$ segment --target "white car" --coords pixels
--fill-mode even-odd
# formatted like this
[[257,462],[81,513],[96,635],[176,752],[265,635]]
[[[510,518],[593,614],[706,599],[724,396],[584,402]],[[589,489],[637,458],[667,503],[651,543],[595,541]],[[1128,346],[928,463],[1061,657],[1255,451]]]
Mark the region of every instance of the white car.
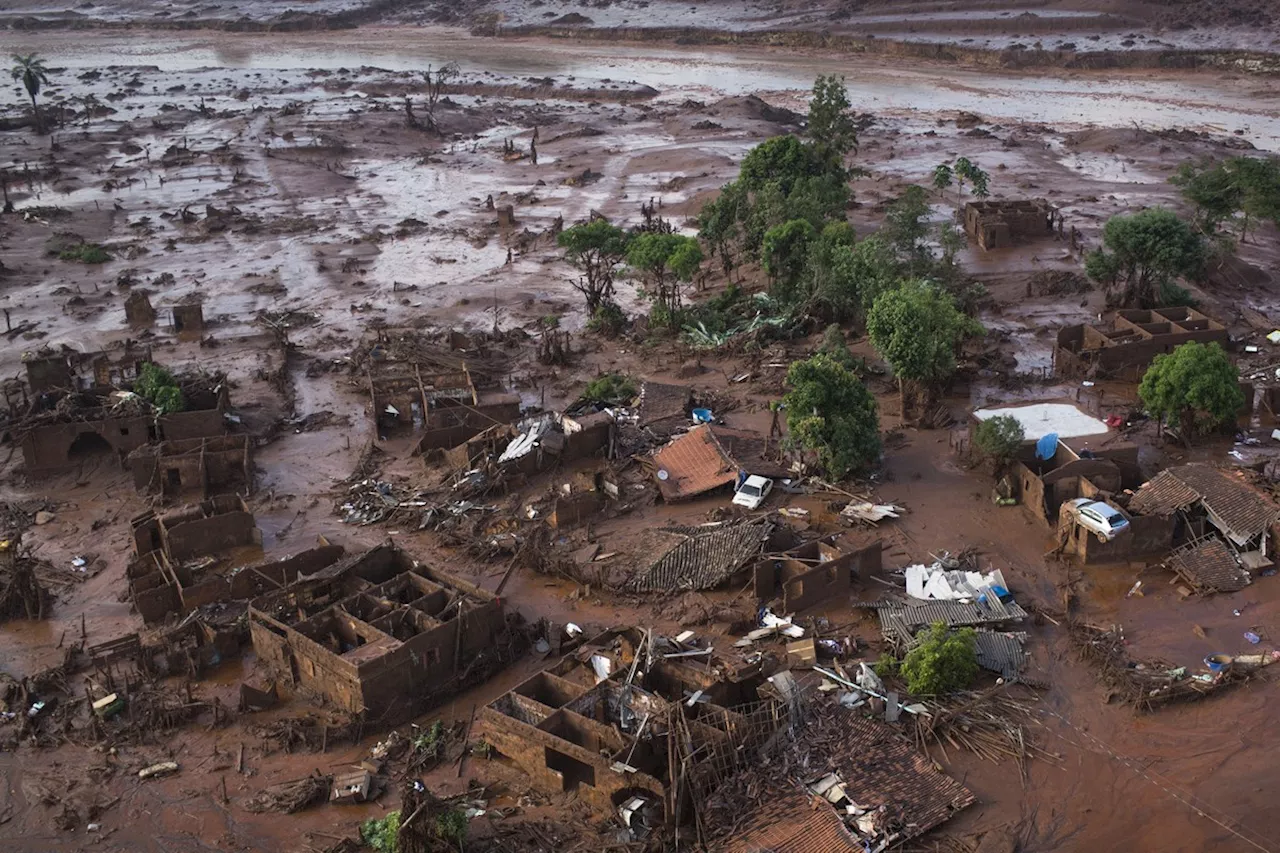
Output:
[[1078,524],[1096,535],[1100,542],[1108,542],[1129,529],[1129,522],[1119,510],[1105,503],[1084,498],[1068,501],[1077,519]]
[[758,509],[768,497],[774,485],[774,480],[760,476],[753,475],[747,477],[735,492],[732,503],[753,510]]

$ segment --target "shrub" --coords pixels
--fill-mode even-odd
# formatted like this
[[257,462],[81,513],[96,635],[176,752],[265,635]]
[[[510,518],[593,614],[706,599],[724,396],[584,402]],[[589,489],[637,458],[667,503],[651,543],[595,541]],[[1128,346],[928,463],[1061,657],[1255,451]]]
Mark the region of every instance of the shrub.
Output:
[[627,318],[621,307],[611,301],[605,301],[595,309],[587,324],[587,328],[591,331],[610,337],[620,334],[626,326]]
[[100,264],[110,260],[112,256],[99,244],[83,242],[65,248],[59,252],[58,256],[61,260],[89,264]]
[[360,826],[360,835],[362,843],[371,848],[378,853],[398,853],[398,835],[400,820],[400,811],[394,811],[389,813],[381,819],[370,819],[363,822]]
[[969,627],[952,632],[944,623],[938,622],[918,634],[919,644],[909,651],[901,665],[901,672],[906,681],[909,692],[916,695],[942,695],[963,689],[970,684],[978,672],[975,631]]
[[1020,421],[1009,415],[1000,415],[981,421],[976,428],[973,437],[974,446],[987,456],[1001,465],[1007,464],[1017,453],[1025,439],[1025,433]]
[[637,395],[637,388],[632,378],[618,374],[603,374],[588,383],[582,394],[582,399],[601,405],[622,405],[630,402]]
[[436,825],[437,834],[441,839],[452,843],[460,849],[466,838],[468,825],[466,816],[461,810],[453,809],[437,814]]
[[150,362],[143,365],[138,378],[134,385],[135,392],[150,403],[161,414],[168,414],[183,411],[185,407],[185,400],[176,380],[169,370]]

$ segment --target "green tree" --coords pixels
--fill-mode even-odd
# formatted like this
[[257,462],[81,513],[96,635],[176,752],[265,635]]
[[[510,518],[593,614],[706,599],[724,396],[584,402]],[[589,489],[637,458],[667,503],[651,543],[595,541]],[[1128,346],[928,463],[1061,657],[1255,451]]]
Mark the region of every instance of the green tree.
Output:
[[177,381],[169,370],[149,361],[143,365],[134,386],[135,392],[150,403],[161,415],[185,410],[185,401]]
[[980,421],[974,431],[973,445],[995,463],[998,472],[1016,457],[1025,439],[1025,433],[1020,421],[1009,415],[999,415]]
[[745,157],[741,166],[739,179],[747,190],[755,192],[763,189],[767,184],[777,183],[784,196],[789,195],[796,182],[803,178],[821,175],[824,171],[824,166],[812,148],[793,135],[783,135],[768,140],[754,147]]
[[953,171],[957,185],[957,200],[963,192],[964,184],[970,177],[975,167],[971,160],[966,157],[960,157],[954,162]]
[[953,184],[954,176],[951,166],[945,163],[942,163],[934,168],[932,175],[932,184],[934,188],[938,190],[940,194],[945,194],[945,190]]
[[11,76],[16,81],[20,80],[31,101],[37,133],[42,135],[45,131],[43,119],[38,106],[37,97],[42,87],[49,84],[48,71],[45,65],[45,61],[34,53],[25,55],[13,54],[12,58]]
[[793,362],[788,371],[787,380],[790,389],[782,400],[787,412],[788,439],[794,446],[815,454],[821,467],[830,478],[839,480],[850,472],[873,463],[879,456],[881,448],[877,407],[873,396],[852,372],[826,355],[820,353],[806,360]]
[[582,277],[570,284],[584,296],[588,315],[593,315],[604,302],[613,302],[615,271],[627,254],[628,238],[626,232],[602,219],[597,219],[590,222],[573,226],[561,232],[557,239],[558,245],[565,250],[565,259],[582,272]]
[[785,301],[789,300],[798,284],[808,259],[810,246],[819,236],[808,220],[796,219],[771,228],[765,233],[762,245],[762,262],[764,270],[773,282],[777,295]]
[[1178,423],[1181,438],[1189,446],[1193,436],[1204,434],[1226,423],[1232,422],[1246,401],[1238,383],[1238,371],[1218,343],[1188,342],[1177,347],[1170,353],[1157,355],[1145,373],[1139,386],[1139,396],[1149,412],[1158,418],[1161,430],[1166,422]]
[[675,234],[645,233],[637,236],[630,242],[626,257],[628,263],[646,285],[645,295],[654,303],[656,317],[661,325],[670,326],[678,322],[681,299],[681,283],[691,281],[703,258],[701,248],[696,239]]
[[961,188],[966,180],[972,184],[972,194],[978,198],[984,198],[989,196],[989,175],[979,167],[967,158],[961,157],[956,161],[955,172]]
[[968,687],[979,672],[976,644],[976,633],[971,627],[953,631],[939,621],[917,635],[918,644],[907,653],[899,669],[907,684],[908,691],[915,695],[945,695]]
[[741,235],[740,223],[747,200],[747,193],[740,182],[734,181],[725,185],[716,199],[704,206],[699,215],[699,237],[707,244],[713,255],[719,258],[725,275],[731,282],[736,263],[734,244]]
[[1170,180],[1182,189],[1183,197],[1195,207],[1197,226],[1207,234],[1214,234],[1225,222],[1238,220],[1240,241],[1245,241],[1251,228],[1261,221],[1280,222],[1280,160],[1267,157],[1236,156],[1222,161],[1207,160],[1183,164]]
[[1151,208],[1130,216],[1118,215],[1108,220],[1103,230],[1103,247],[1086,255],[1086,271],[1091,278],[1113,291],[1114,303],[1120,306],[1150,308],[1160,304],[1175,278],[1195,276],[1203,269],[1206,257],[1205,246],[1200,236],[1173,212],[1162,208]]
[[849,349],[843,332],[838,324],[831,324],[825,328],[822,340],[816,352],[825,356],[851,372],[857,373],[857,362]]
[[1222,224],[1233,217],[1240,207],[1240,194],[1235,182],[1222,163],[1210,159],[1195,163],[1183,163],[1169,181],[1182,189],[1183,197],[1194,206],[1196,225],[1207,234],[1214,234]]
[[856,236],[851,225],[845,221],[828,222],[809,246],[800,287],[793,301],[804,313],[837,321],[853,316],[852,289],[842,278],[846,272],[847,258],[856,242]]
[[894,248],[899,259],[918,274],[926,272],[932,261],[932,255],[926,243],[930,228],[928,220],[930,209],[926,192],[921,186],[913,185],[906,188],[900,196],[889,204],[881,232]]
[[935,390],[949,380],[956,368],[956,350],[965,338],[980,331],[981,327],[958,310],[951,296],[929,281],[906,282],[901,288],[884,292],[876,300],[867,318],[867,332],[877,351],[892,367],[899,383],[904,419],[907,415],[906,382],[919,386],[929,400]]
[[844,78],[833,76],[817,76],[813,87],[806,128],[806,132],[818,160],[833,172],[844,170],[844,157],[857,149],[856,130]]

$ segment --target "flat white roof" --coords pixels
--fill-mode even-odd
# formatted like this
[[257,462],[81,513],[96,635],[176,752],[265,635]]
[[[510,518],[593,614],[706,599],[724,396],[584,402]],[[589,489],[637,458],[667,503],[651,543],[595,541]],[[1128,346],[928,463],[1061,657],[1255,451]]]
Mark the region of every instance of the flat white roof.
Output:
[[974,416],[981,421],[1004,414],[1016,418],[1022,426],[1027,440],[1035,441],[1051,433],[1057,433],[1060,439],[1104,435],[1110,431],[1105,422],[1087,413],[1070,403],[1039,403],[998,408],[988,408],[975,411]]

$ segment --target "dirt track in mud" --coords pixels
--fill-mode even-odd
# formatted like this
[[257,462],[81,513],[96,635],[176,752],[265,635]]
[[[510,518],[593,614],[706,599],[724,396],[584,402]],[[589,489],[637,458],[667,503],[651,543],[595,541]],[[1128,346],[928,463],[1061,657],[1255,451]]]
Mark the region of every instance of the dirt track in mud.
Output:
[[[547,231],[559,215],[569,224],[596,210],[625,223],[652,197],[678,222],[731,176],[746,149],[791,125],[744,94],[798,110],[814,73],[846,73],[857,110],[871,114],[857,162],[872,173],[857,183],[853,223],[862,234],[878,223],[877,206],[941,161],[964,153],[991,172],[994,197],[1047,195],[1091,241],[1107,216],[1139,205],[1177,201],[1164,179],[1180,161],[1244,143],[1280,150],[1279,96],[1273,79],[1148,73],[1027,77],[755,51],[713,51],[502,42],[492,64],[469,59],[493,43],[447,34],[360,32],[338,36],[158,36],[145,42],[115,34],[33,34],[22,42],[60,68],[51,103],[92,95],[112,109],[58,132],[56,151],[24,129],[0,133],[0,162],[42,168],[14,193],[18,208],[45,207],[35,218],[0,218],[1,304],[37,330],[3,349],[0,374],[16,375],[22,352],[45,343],[107,349],[124,341],[122,273],[150,290],[159,308],[196,293],[204,299],[212,346],[176,341],[161,330],[151,342],[163,363],[227,369],[245,421],[277,437],[258,452],[259,492],[253,503],[269,557],[288,553],[324,534],[354,549],[388,536],[493,588],[499,571],[438,550],[428,534],[344,527],[332,513],[334,492],[370,435],[366,400],[340,364],[368,324],[529,328],[551,314],[576,333],[583,320]],[[1112,705],[1051,624],[1037,629],[1036,661],[1053,685],[1046,695],[1045,746],[1062,754],[1062,764],[1032,763],[1028,777],[960,755],[936,756],[982,800],[946,829],[965,833],[1020,822],[1030,850],[1267,849],[1280,824],[1268,806],[1275,713],[1266,681],[1194,706],[1139,719]],[[296,848],[302,831],[341,834],[381,807],[322,808],[287,818],[250,816],[236,802],[268,783],[351,762],[363,748],[318,755],[265,755],[240,723],[103,756],[72,747],[0,754],[0,835],[9,849],[185,850]],[[907,504],[898,559],[973,546],[1008,573],[1018,594],[1054,606],[1072,584],[1097,622],[1123,621],[1140,651],[1191,664],[1208,652],[1242,652],[1246,628],[1267,630],[1280,608],[1274,577],[1233,595],[1184,604],[1151,573],[1146,598],[1123,598],[1141,567],[1068,575],[1043,561],[1046,533],[1018,509],[994,510],[983,477],[957,468],[943,431],[909,431],[907,445],[891,450],[881,497]],[[5,624],[3,669],[17,675],[52,662],[61,634],[77,637],[83,613],[91,644],[137,628],[137,617],[120,601],[130,518],[145,505],[112,463],[90,462],[78,475],[26,483],[13,456],[4,468],[2,499],[47,497],[58,503],[55,521],[29,531],[42,556],[63,567],[77,554],[103,561],[44,624]],[[1078,269],[1080,259],[1059,242],[961,259],[996,298],[986,324],[1008,335],[1004,353],[1028,376],[1046,367],[1052,327],[1096,314],[1100,295],[1025,297],[1026,281],[1042,269]],[[509,379],[528,401],[557,407],[602,368],[668,379],[689,354],[670,345],[629,353],[581,335],[583,354],[570,368],[545,369],[517,350]],[[103,836],[53,829],[38,787],[83,778],[89,764],[138,767],[171,751],[185,767],[178,776],[143,785],[118,770],[102,786],[122,801],[102,815]],[[660,606],[606,598],[582,601],[566,583],[519,575],[506,594],[523,613],[603,625],[631,622],[677,628]],[[417,67],[458,57],[465,59],[464,82],[440,116],[453,138],[442,143],[404,126],[403,95],[420,96]],[[692,382],[738,399],[728,420],[751,424],[782,379],[777,374],[738,390],[724,380],[742,366],[736,357],[703,357],[708,370]],[[291,405],[260,377],[275,365],[269,337],[252,320],[257,311],[298,312]],[[1274,312],[1280,299],[1272,285],[1232,281],[1204,293],[1215,313],[1240,328],[1239,306]],[[80,267],[46,255],[50,237],[66,230],[105,244],[116,257],[102,266]],[[1036,393],[1075,393],[1025,377],[1015,383],[978,381],[954,409]],[[528,661],[442,711],[456,717],[513,683]],[[252,660],[220,670],[201,690],[230,699]],[[1273,233],[1241,249],[1259,268],[1275,264]],[[292,418],[329,410],[338,422],[315,431],[295,432]],[[503,157],[504,140],[523,151],[537,126],[539,163]],[[224,766],[239,742],[248,743],[250,775],[239,778]],[[514,205],[517,228],[500,230],[484,200]],[[419,463],[394,446],[391,474],[419,478]],[[678,517],[701,521],[721,500],[683,505]],[[979,115],[977,128],[955,126],[959,109]],[[880,395],[891,427],[896,403],[886,387]],[[618,523],[618,536],[647,521],[634,515]],[[231,805],[220,803],[219,775],[228,775]],[[1118,392],[1101,400],[1104,411],[1128,401]],[[954,207],[953,199],[935,199],[939,219]],[[1224,459],[1224,446],[1198,455]]]

